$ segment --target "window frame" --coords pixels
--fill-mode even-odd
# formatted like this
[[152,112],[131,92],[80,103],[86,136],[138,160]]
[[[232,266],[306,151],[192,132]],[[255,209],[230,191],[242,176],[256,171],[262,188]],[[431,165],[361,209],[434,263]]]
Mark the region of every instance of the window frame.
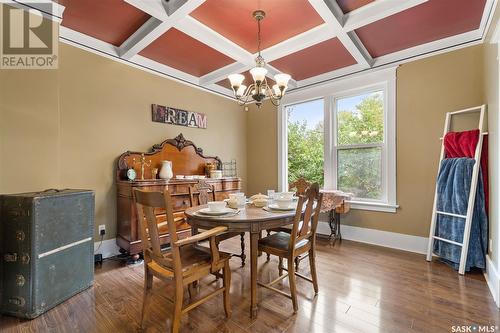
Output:
[[[382,179],[383,195],[382,200],[354,198],[350,201],[352,208],[357,209],[390,212],[395,212],[398,207],[396,200],[396,86],[396,66],[357,75],[347,78],[332,81],[322,84],[295,90],[285,96],[278,110],[278,184],[280,191],[288,191],[288,170],[287,163],[288,159],[287,132],[288,119],[285,110],[286,106],[320,99],[324,99],[324,176],[326,189],[337,189],[337,153],[339,149],[337,142],[337,100],[343,98],[376,91],[383,91],[384,97],[384,141],[382,145]],[[373,144],[362,144],[357,146],[367,146]],[[348,147],[343,145],[340,150]]]

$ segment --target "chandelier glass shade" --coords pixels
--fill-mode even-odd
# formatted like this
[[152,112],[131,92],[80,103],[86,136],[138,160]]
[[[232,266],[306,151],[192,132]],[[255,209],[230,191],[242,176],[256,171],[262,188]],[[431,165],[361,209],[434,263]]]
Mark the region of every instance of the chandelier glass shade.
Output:
[[278,106],[288,87],[288,83],[291,78],[290,75],[282,73],[274,75],[275,84],[271,87],[269,86],[266,78],[268,71],[265,67],[266,63],[261,55],[261,22],[265,16],[265,12],[261,10],[253,11],[253,17],[256,19],[258,27],[258,55],[255,60],[256,64],[250,71],[253,81],[249,86],[244,84],[245,77],[241,74],[232,74],[228,76],[234,95],[240,105],[244,105],[254,101],[259,108],[265,98],[269,98],[273,105]]

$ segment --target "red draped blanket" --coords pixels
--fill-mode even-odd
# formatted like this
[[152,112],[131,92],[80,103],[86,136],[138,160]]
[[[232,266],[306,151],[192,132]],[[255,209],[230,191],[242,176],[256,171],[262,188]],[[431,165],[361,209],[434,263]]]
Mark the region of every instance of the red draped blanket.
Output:
[[[479,129],[461,132],[451,132],[447,133],[444,139],[445,154],[445,158],[466,157],[474,158],[476,148],[480,134]],[[485,196],[485,204],[486,212],[488,213],[489,204],[488,169],[488,140],[487,135],[484,136],[481,157],[481,167]]]

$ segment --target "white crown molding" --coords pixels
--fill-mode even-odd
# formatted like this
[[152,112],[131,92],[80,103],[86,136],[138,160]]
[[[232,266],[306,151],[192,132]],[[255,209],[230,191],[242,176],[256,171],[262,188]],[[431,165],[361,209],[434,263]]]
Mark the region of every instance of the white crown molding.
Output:
[[51,2],[52,8],[50,12],[47,12],[45,7],[47,4],[47,2],[41,2],[38,0],[0,0],[0,4],[6,4],[10,6],[28,11],[33,8],[33,11],[30,12],[35,15],[42,15],[43,17],[58,23],[62,22],[63,13],[66,7],[55,2]]

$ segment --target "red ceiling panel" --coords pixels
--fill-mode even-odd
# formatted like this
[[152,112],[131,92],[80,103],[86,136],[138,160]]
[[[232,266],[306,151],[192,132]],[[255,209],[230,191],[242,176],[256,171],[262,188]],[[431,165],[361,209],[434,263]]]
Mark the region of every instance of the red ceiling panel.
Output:
[[58,0],[58,3],[66,7],[63,16],[62,25],[71,29],[96,38],[116,46],[119,46],[143,24],[150,18],[150,16],[122,0]]
[[477,29],[480,23],[486,0],[429,0],[429,1],[358,29],[356,33],[373,57],[377,57],[412,47],[418,45]]
[[191,16],[240,46],[251,52],[257,52],[257,25],[252,15],[253,11],[260,9],[266,11],[266,17],[262,22],[262,48],[266,48],[306,31],[324,22],[307,0],[208,0],[190,14]]
[[182,32],[176,29],[170,29],[151,44],[139,53],[141,55],[184,72],[199,77],[219,68],[223,67],[234,62],[231,58],[204,44]]
[[302,50],[273,61],[270,64],[282,72],[290,74],[294,80],[301,80],[344,67],[356,64],[356,61],[343,45],[336,37]]
[[[245,71],[247,72],[242,73],[245,77],[244,83],[247,87],[254,82],[251,75],[249,71]],[[230,83],[228,79],[226,78],[216,83],[219,85],[229,89],[232,89]],[[266,77],[266,80],[269,86],[272,87],[275,83],[276,82],[268,77]]]
[[374,1],[375,0],[337,0],[337,2],[340,7],[344,13],[347,13],[366,5]]

